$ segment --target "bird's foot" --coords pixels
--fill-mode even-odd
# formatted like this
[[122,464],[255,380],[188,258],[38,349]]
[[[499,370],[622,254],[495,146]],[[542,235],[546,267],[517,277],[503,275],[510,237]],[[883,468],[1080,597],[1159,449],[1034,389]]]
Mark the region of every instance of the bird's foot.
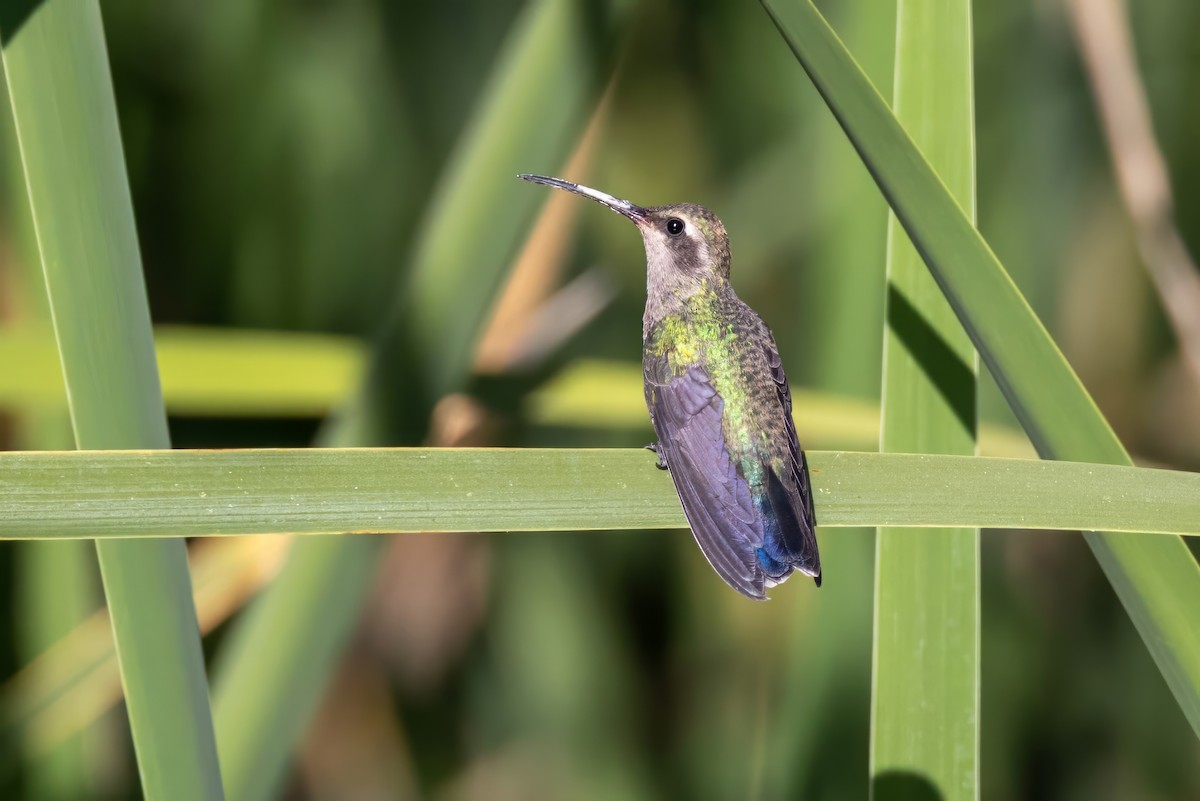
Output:
[[668,466],[659,448],[659,444],[655,441],[644,446],[644,448],[654,453],[658,456],[658,460],[655,466],[661,470],[668,470]]

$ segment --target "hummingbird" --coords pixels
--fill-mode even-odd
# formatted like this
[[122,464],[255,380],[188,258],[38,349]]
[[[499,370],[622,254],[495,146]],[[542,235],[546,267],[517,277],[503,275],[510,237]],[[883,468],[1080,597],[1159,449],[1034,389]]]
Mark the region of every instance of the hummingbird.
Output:
[[759,316],[737,296],[730,282],[731,257],[727,232],[718,217],[702,206],[688,203],[645,208],[594,189],[557,178],[521,173],[520,178],[591,198],[635,223],[642,236],[647,258],[647,296],[643,322],[643,369],[645,398],[658,442],[647,446],[659,456],[658,466],[669,471],[694,537],[709,564],[733,589],[753,599],[766,600],[765,590],[786,580],[795,571],[811,576],[820,587],[821,571],[808,466],[794,426],[790,390],[773,335]]

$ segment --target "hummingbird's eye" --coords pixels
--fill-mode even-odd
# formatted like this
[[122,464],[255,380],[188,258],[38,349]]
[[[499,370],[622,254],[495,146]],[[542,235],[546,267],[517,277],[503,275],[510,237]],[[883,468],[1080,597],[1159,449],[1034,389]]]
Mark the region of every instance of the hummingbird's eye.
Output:
[[667,221],[666,228],[669,235],[674,236],[680,235],[684,230],[685,226],[682,220],[676,218],[672,218]]

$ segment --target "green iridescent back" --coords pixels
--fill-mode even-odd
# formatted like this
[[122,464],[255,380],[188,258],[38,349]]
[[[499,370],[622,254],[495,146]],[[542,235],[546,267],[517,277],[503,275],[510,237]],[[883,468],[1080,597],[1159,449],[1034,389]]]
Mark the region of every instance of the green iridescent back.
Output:
[[645,345],[645,359],[656,362],[665,361],[671,375],[680,377],[692,366],[703,366],[723,402],[722,427],[727,448],[752,486],[760,483],[763,462],[778,470],[785,470],[788,436],[767,350],[775,347],[769,331],[758,315],[738,298],[728,286],[718,292],[706,283],[698,292],[687,299],[679,312],[667,315],[651,326]]

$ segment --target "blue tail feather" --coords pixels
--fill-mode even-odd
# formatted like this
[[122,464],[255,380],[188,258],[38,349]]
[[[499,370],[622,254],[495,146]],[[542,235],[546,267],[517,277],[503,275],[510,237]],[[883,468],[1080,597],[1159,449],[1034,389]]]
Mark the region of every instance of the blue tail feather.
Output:
[[802,519],[803,511],[798,508],[802,500],[793,496],[775,472],[769,468],[764,471],[764,481],[754,498],[763,523],[763,545],[756,549],[757,560],[764,572],[773,582],[777,583],[787,577],[797,566],[807,571],[815,559],[815,549],[808,546],[808,524]]

